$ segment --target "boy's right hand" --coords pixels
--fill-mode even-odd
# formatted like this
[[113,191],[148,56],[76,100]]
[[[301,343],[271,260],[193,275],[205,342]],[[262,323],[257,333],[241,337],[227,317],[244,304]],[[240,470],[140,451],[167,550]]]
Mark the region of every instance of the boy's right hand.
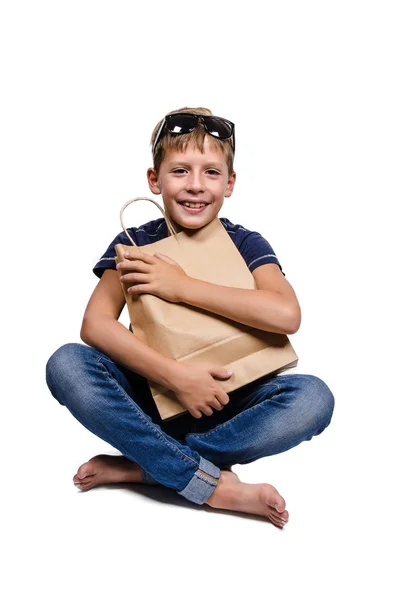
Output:
[[222,367],[199,367],[191,365],[186,365],[179,363],[175,378],[174,379],[172,388],[179,401],[190,413],[194,418],[201,418],[202,414],[209,416],[213,414],[213,409],[220,410],[229,402],[229,397],[226,393],[215,380],[214,378],[223,379],[228,379],[233,373]]

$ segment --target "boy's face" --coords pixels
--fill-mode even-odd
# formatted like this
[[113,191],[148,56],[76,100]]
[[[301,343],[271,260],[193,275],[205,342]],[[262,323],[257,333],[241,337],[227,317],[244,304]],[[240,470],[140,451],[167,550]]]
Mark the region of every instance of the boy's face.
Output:
[[[225,156],[221,150],[210,146],[207,135],[204,142],[204,154],[192,144],[188,144],[184,152],[169,151],[161,164],[158,175],[153,168],[148,169],[147,175],[150,189],[152,193],[162,195],[166,214],[170,217],[178,232],[181,228],[190,229],[198,229],[212,221],[217,215],[222,206],[225,197],[230,197],[234,187],[236,176],[234,172],[229,176]],[[197,208],[191,208],[184,206],[181,202],[189,202]],[[199,208],[203,203],[205,208]]]

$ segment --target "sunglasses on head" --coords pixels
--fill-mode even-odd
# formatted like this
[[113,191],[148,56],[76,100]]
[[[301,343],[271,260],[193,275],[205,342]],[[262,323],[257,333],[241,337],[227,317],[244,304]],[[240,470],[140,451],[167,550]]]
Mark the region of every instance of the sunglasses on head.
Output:
[[190,113],[174,113],[164,117],[153,144],[153,155],[160,139],[167,129],[169,133],[176,135],[191,133],[195,129],[196,129],[201,123],[208,134],[221,140],[227,140],[232,138],[232,143],[233,155],[235,151],[234,123],[226,119],[215,116],[207,116]]

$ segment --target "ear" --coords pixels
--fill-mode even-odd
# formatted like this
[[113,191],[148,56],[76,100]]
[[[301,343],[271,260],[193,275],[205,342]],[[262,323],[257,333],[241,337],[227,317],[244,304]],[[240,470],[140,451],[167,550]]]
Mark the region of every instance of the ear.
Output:
[[225,197],[229,197],[232,195],[234,187],[236,180],[236,173],[234,172],[232,172],[229,177],[227,187],[224,195]]
[[149,168],[147,171],[147,177],[150,190],[153,194],[157,195],[161,194],[161,187],[156,170],[153,168]]

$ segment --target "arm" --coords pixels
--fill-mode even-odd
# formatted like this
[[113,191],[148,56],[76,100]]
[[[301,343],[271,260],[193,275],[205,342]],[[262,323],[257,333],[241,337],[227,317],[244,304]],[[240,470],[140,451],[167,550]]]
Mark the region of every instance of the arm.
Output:
[[126,273],[119,278],[125,283],[133,284],[127,291],[132,294],[150,293],[172,302],[182,302],[211,312],[260,330],[284,334],[293,334],[299,329],[301,316],[299,304],[293,289],[281,272],[277,264],[266,264],[256,268],[253,273],[257,289],[251,290],[218,285],[189,277],[176,261],[165,255],[156,252],[154,256],[135,248],[124,255],[128,259],[119,263],[116,268]]
[[168,388],[172,387],[176,362],[152,349],[140,340],[118,321],[125,302],[119,279],[119,273],[109,269],[104,272],[88,303],[83,319],[81,330],[81,338],[84,342],[109,356],[116,362],[131,370]]
[[285,278],[276,264],[265,264],[252,271],[257,290],[248,290],[214,284],[189,277],[181,291],[180,301],[220,315],[249,326],[265,331],[286,334],[293,334],[299,329],[301,317],[300,307],[294,291],[292,287]]
[[165,356],[149,347],[121,324],[118,320],[125,302],[117,271],[106,270],[92,295],[86,309],[81,329],[81,337],[84,342],[109,356],[116,362],[148,379],[152,380],[174,391],[181,404],[196,418],[201,418],[202,414],[211,415],[214,409],[219,411],[229,402],[229,398],[214,378],[227,379],[232,375],[222,368],[214,367],[199,367],[181,364],[175,360]]

